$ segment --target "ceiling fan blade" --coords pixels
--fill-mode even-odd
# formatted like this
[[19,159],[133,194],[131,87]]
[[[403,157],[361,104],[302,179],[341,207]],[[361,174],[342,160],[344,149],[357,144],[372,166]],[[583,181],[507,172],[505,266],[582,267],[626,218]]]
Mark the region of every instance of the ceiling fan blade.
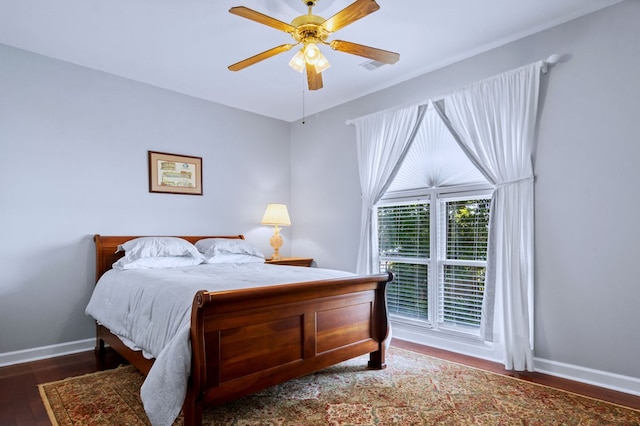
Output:
[[253,56],[229,66],[228,65],[228,69],[232,71],[238,71],[256,63],[269,58],[277,54],[290,50],[294,45],[292,44],[283,44]]
[[231,13],[254,21],[288,33],[292,33],[296,28],[291,25],[256,11],[243,6],[236,6],[238,7],[233,7],[228,11]]
[[326,30],[330,32],[334,32],[378,10],[381,7],[373,0],[356,0],[356,1],[340,11],[325,21],[321,26]]
[[309,90],[317,90],[322,88],[323,86],[322,76],[321,73],[317,73],[315,66],[311,65],[307,63],[306,66],[306,70],[308,85]]
[[387,64],[394,64],[399,60],[400,56],[398,53],[392,52],[346,41],[338,40],[334,40],[329,43],[332,49],[343,52],[371,59]]

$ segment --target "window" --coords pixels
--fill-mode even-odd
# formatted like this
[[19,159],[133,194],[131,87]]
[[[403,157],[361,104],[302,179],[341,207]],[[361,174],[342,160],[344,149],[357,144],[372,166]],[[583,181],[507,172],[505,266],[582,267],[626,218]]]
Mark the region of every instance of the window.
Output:
[[377,206],[378,258],[381,272],[391,271],[395,277],[388,287],[388,308],[393,319],[422,325],[438,331],[479,336],[480,323],[486,268],[488,231],[490,207],[490,192],[445,192],[441,189],[422,190],[419,196],[396,198],[388,197]]

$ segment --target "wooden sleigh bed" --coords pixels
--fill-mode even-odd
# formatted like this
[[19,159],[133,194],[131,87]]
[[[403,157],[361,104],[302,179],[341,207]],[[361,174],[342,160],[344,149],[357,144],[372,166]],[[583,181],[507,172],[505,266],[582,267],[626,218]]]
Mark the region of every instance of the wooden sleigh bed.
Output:
[[[192,349],[191,370],[183,411],[185,425],[201,425],[203,405],[220,404],[361,355],[369,354],[368,368],[385,369],[385,352],[389,331],[385,291],[391,274],[379,274],[220,292],[199,291],[194,296],[191,314],[190,336]],[[140,352],[131,350],[104,326],[97,324],[96,351],[103,351],[106,343],[146,375],[154,361],[144,358]],[[124,253],[116,253],[118,245],[138,237],[132,236],[107,236],[95,235],[96,257],[96,282]],[[237,236],[180,236],[191,243],[206,238],[244,238]]]

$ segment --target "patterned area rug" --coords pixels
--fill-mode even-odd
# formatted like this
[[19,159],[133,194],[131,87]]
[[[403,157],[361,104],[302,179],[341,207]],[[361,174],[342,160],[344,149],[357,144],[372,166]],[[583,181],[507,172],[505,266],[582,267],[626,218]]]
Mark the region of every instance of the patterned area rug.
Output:
[[[207,409],[204,416],[204,425],[430,425],[640,425],[640,411],[550,388],[525,381],[480,370],[392,347],[387,356],[387,369],[379,371],[366,369],[367,357],[361,357],[220,406]],[[138,394],[143,378],[131,365],[38,386],[53,425],[149,425]],[[180,417],[174,425],[183,424]]]

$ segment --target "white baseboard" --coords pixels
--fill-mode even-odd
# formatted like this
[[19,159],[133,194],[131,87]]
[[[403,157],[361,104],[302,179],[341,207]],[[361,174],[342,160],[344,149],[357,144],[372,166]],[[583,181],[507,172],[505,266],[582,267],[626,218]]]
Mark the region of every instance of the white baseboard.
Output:
[[[635,395],[640,396],[640,378],[631,377],[618,374],[540,358],[534,358],[534,370],[538,372],[604,388]],[[393,337],[400,339],[478,358],[490,361],[501,363],[501,356],[497,353],[502,349],[496,345],[492,347],[481,344],[452,339],[451,337],[445,338],[408,326],[394,323],[392,329]]]
[[12,352],[0,353],[0,367],[18,364],[40,360],[54,357],[82,352],[95,349],[95,338],[91,338],[83,340],[23,350]]
[[609,372],[587,368],[539,358],[534,358],[535,371],[538,372],[571,380],[601,387],[634,395],[640,396],[640,378],[631,377]]

